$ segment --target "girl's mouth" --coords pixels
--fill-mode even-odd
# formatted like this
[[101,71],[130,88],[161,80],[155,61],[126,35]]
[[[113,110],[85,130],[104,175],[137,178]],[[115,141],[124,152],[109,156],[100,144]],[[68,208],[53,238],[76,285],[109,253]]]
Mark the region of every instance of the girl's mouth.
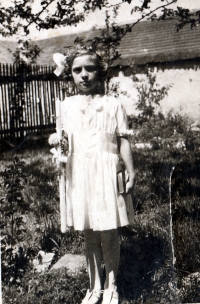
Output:
[[88,81],[84,81],[80,83],[85,86],[89,86],[90,84],[90,82]]

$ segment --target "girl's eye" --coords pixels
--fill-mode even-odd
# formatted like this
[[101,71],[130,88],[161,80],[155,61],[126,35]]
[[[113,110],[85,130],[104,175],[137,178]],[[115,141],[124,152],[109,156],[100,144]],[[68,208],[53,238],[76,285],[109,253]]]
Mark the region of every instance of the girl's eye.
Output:
[[78,68],[74,68],[73,71],[73,72],[77,74],[81,73],[82,69],[77,67]]
[[90,72],[94,72],[97,71],[97,67],[93,65],[89,66],[87,66],[85,67],[86,71]]
[[74,73],[79,74],[82,72],[82,69],[86,69],[84,70],[88,72],[93,72],[97,71],[97,67],[94,65],[90,65],[92,66],[89,65],[87,66],[83,67],[85,68],[79,67],[74,67],[73,70]]

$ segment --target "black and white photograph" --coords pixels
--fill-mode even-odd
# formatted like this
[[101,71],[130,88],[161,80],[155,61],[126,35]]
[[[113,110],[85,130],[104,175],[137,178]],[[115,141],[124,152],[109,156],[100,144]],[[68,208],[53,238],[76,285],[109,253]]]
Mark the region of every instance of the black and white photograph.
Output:
[[1,229],[0,240],[1,255],[0,304],[183,304],[200,303],[200,0],[0,0],[0,225]]

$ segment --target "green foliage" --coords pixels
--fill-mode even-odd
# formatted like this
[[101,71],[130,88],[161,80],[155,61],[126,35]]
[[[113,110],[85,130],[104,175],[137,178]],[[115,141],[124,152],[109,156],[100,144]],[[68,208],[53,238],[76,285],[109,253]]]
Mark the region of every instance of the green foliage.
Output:
[[[37,57],[39,56],[42,51],[40,47],[39,46],[29,42],[31,41],[26,39],[26,40],[21,39],[19,40],[18,41],[18,46],[14,52],[13,51],[9,49],[9,53],[10,52],[13,54],[14,64],[20,65],[20,69],[23,74],[22,70],[25,68],[28,70],[27,64],[35,64],[36,62]],[[26,71],[26,75],[27,73],[29,71]]]
[[[181,303],[199,302],[199,272],[200,262],[199,252],[200,248],[199,205],[200,192],[199,173],[200,167],[199,154],[199,150],[183,150],[177,151],[165,148],[155,151],[134,151],[135,166],[138,174],[134,197],[134,202],[137,207],[137,215],[134,229],[138,222],[138,236],[142,233],[141,227],[146,230],[149,235],[157,235],[156,229],[161,233],[160,235],[169,237],[169,177],[172,167],[175,167],[172,177],[172,190],[173,238],[176,262],[175,269],[178,281],[178,290],[176,292]],[[169,301],[176,303],[176,301]]]
[[18,153],[19,156],[9,160],[9,154],[7,154],[5,167],[4,171],[0,172],[0,177],[2,181],[0,189],[1,203],[1,220],[2,278],[4,283],[8,285],[18,284],[21,287],[23,275],[32,268],[32,261],[37,255],[40,250],[55,253],[54,262],[67,252],[76,253],[83,253],[84,249],[83,242],[83,235],[70,229],[65,235],[60,232],[60,221],[59,206],[57,172],[55,167],[51,162],[51,158],[48,145],[48,157],[39,150],[38,156],[36,150],[33,150],[33,155],[29,155],[29,150],[26,150],[26,162],[18,159],[22,158],[23,154]]
[[[2,26],[0,32],[4,36],[13,35],[19,33],[29,34],[31,26],[35,25],[38,30],[45,29],[51,29],[67,25],[69,26],[76,25],[80,22],[84,21],[88,16],[90,12],[94,12],[97,10],[113,10],[116,14],[116,10],[120,9],[124,3],[132,4],[135,1],[129,0],[124,0],[114,4],[112,1],[102,0],[99,1],[95,0],[89,0],[85,1],[81,0],[45,0],[40,2],[40,5],[37,5],[37,11],[33,10],[32,4],[35,0],[18,0],[8,7],[0,6],[0,21]],[[199,21],[199,12],[195,14],[190,13],[189,9],[185,9],[178,6],[176,10],[166,8],[170,5],[177,2],[177,0],[173,0],[169,1],[165,0],[160,0],[160,2],[155,9],[150,9],[151,1],[147,0],[142,0],[140,6],[136,5],[133,7],[127,8],[127,14],[131,15],[135,12],[140,12],[141,16],[138,20],[134,22],[124,30],[123,35],[130,31],[133,26],[142,20],[148,17],[153,19],[157,18],[156,13],[157,10],[162,9],[162,13],[159,18],[163,20],[168,18],[177,17],[181,20],[177,24],[177,29],[180,30],[185,24],[189,23],[192,27],[197,25]],[[55,9],[51,13],[51,6],[54,5]],[[77,9],[77,4],[79,4],[79,9]]]
[[2,271],[3,279],[8,282],[12,283],[13,281],[18,280],[22,277],[27,261],[27,255],[23,248],[25,233],[26,233],[25,224],[26,220],[25,215],[29,208],[28,204],[24,201],[23,192],[26,182],[26,176],[24,173],[24,162],[15,157],[13,160],[13,163],[6,168],[3,173],[3,185],[5,188],[5,196],[1,198],[1,232],[2,230],[1,237],[2,261]]
[[188,141],[188,147],[189,145],[189,138],[193,136],[189,129],[189,126],[186,115],[185,117],[173,112],[166,113],[165,115],[161,112],[160,105],[160,101],[166,96],[168,91],[171,86],[170,85],[161,87],[157,86],[156,79],[156,75],[152,74],[151,72],[147,71],[147,79],[144,83],[139,83],[136,85],[139,95],[138,93],[139,98],[137,104],[137,109],[141,112],[136,116],[130,116],[129,120],[130,122],[130,127],[134,130],[136,134],[134,138],[134,142],[150,142],[155,150],[162,147],[167,147],[171,149],[175,148],[176,143],[180,141]]
[[89,284],[88,279],[88,275],[84,269],[80,270],[78,275],[74,277],[68,275],[66,269],[62,269],[49,272],[39,275],[32,272],[27,272],[22,281],[22,285],[17,287],[17,285],[9,287],[5,285],[3,286],[4,290],[3,297],[4,303],[9,303],[22,304],[33,303],[31,304],[41,303],[45,304],[50,303],[55,304],[60,303],[64,303],[73,304],[80,303],[85,294]]
[[139,98],[138,102],[137,109],[141,111],[141,123],[148,122],[149,118],[155,115],[155,106],[159,104],[162,99],[166,96],[168,90],[169,90],[170,86],[163,87],[158,89],[157,87],[156,89],[156,75],[151,73],[148,69],[147,74],[148,82],[141,85],[138,85],[137,87],[139,94]]
[[157,88],[156,83],[156,76],[147,70],[147,81],[141,84],[136,85],[139,95],[138,93],[139,98],[137,104],[137,108],[141,113],[136,117],[131,117],[131,127],[136,131],[137,135],[135,139],[136,140],[145,142],[150,140],[155,142],[157,137],[162,137],[162,128],[163,130],[163,137],[166,138],[166,129],[173,127],[169,124],[167,120],[161,112],[157,110],[159,107],[160,101],[166,96],[170,86],[165,87]]
[[173,215],[174,225],[175,245],[177,260],[177,268],[182,272],[193,272],[200,267],[200,259],[199,255],[200,245],[199,241],[200,237],[199,211],[200,211],[199,205],[200,199],[200,187],[199,178],[200,162],[198,150],[192,152],[187,150],[185,153],[185,157],[180,157],[180,158],[174,170],[172,187],[173,195]]
[[[32,177],[32,183],[30,182],[31,178],[27,165],[24,161],[20,161],[18,157],[14,157],[13,163],[7,166],[2,174],[3,181],[3,185],[6,189],[5,193],[5,197],[1,198],[1,202],[2,220],[1,224],[2,228],[2,268],[3,280],[8,283],[15,283],[15,281],[19,282],[25,271],[28,264],[40,249],[55,251],[59,248],[58,239],[54,237],[58,228],[58,221],[55,216],[56,214],[55,208],[51,208],[45,201],[40,204],[31,204],[31,199],[27,194],[28,189],[32,189],[31,185],[34,184],[36,189],[40,190],[44,198],[45,192],[41,190],[40,183],[36,186],[35,181]],[[37,194],[37,190],[35,199],[38,199]]]

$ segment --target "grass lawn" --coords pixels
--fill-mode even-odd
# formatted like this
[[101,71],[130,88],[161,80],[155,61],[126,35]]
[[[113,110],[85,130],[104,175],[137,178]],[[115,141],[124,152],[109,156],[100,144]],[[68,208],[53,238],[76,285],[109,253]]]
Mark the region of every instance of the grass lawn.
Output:
[[[121,256],[118,280],[118,285],[121,303],[125,304],[142,303],[191,303],[200,302],[199,290],[200,275],[198,278],[198,272],[200,268],[200,242],[199,201],[200,190],[199,180],[200,164],[198,152],[191,151],[147,150],[133,150],[137,177],[133,201],[135,212],[135,220],[129,227],[119,229],[119,236],[121,244]],[[13,165],[13,157],[18,157],[19,161],[24,161],[22,168],[24,175],[21,191],[23,198],[14,205],[12,227],[14,228],[12,241],[8,236],[11,232],[10,227],[7,223],[11,223],[11,218],[6,207],[9,203],[1,199],[2,221],[7,219],[2,231],[3,243],[3,253],[2,257],[3,265],[3,303],[25,304],[30,303],[79,303],[89,285],[87,273],[83,270],[75,277],[70,277],[64,269],[52,272],[47,271],[42,274],[34,273],[31,260],[41,249],[50,252],[55,252],[54,262],[67,252],[76,253],[84,253],[83,234],[71,230],[63,236],[60,232],[58,186],[56,168],[50,159],[52,159],[46,139],[27,143],[25,146],[11,152],[7,151],[1,154],[0,175],[0,199],[8,195],[8,190],[3,183],[5,179],[5,169]],[[169,176],[173,166],[175,167],[172,177],[171,197],[173,218],[170,218]],[[10,181],[15,180],[15,171],[12,167]],[[173,242],[170,233],[170,220],[172,220]],[[17,254],[13,257],[13,248],[18,249]],[[175,266],[173,262],[173,247],[176,260]],[[23,257],[25,267],[19,264]],[[12,251],[7,247],[12,243]],[[22,247],[20,256],[19,251]]]

